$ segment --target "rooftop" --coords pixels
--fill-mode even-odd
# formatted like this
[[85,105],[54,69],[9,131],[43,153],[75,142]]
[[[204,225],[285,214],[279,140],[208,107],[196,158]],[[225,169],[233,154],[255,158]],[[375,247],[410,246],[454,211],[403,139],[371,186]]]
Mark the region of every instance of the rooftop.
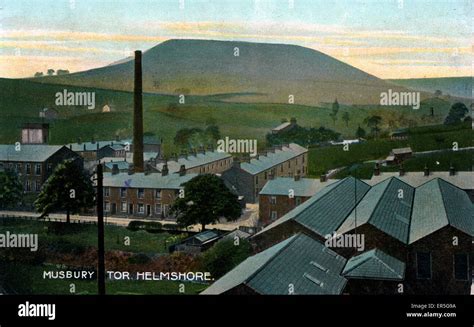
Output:
[[123,173],[113,174],[107,172],[103,174],[104,178],[103,185],[106,187],[142,188],[163,189],[178,189],[182,188],[182,185],[196,176],[198,174],[188,174],[181,176],[178,174],[171,174],[163,176],[159,173],[150,173],[152,174],[138,173],[130,174],[121,172]]
[[286,161],[302,154],[308,151],[307,149],[295,143],[292,143],[287,146],[283,146],[281,150],[279,149],[275,149],[275,152],[269,152],[265,155],[260,155],[258,159],[251,159],[250,162],[245,162],[241,163],[241,169],[249,173],[254,175],[269,169]]
[[221,294],[241,284],[245,285],[260,294],[289,294],[288,285],[294,284],[294,294],[341,294],[346,284],[347,280],[340,275],[347,260],[310,237],[300,233],[293,236],[253,256],[248,258],[213,284],[201,294]]
[[[186,157],[180,157],[177,161],[171,160],[167,162],[168,169],[170,173],[174,172],[178,172],[182,164],[188,169],[194,168],[214,162],[220,160],[233,157],[230,154],[222,152],[214,151],[207,151],[204,153],[198,153],[195,155],[189,155]],[[157,164],[157,169],[161,171],[163,167],[164,163]]]
[[291,125],[291,123],[289,122],[285,122],[279,125],[274,128],[272,128],[272,131],[279,131],[284,129]]
[[394,154],[399,154],[412,153],[412,149],[410,147],[406,147],[404,148],[400,148],[392,149],[391,153],[392,152]]
[[40,144],[22,144],[20,147],[20,151],[16,151],[16,146],[13,144],[9,145],[1,144],[0,147],[0,161],[9,161],[16,162],[14,161],[25,162],[43,162],[46,160],[62,148],[63,146]]
[[374,249],[350,258],[347,262],[342,273],[343,276],[349,279],[365,279],[388,280],[403,280],[405,273],[405,263],[389,255],[378,249]]
[[294,178],[286,177],[279,177],[272,180],[269,180],[262,189],[259,194],[264,195],[281,195],[288,196],[289,191],[290,189],[294,191],[294,196],[301,197],[311,197],[319,191],[326,186],[332,184],[338,180],[332,179],[325,181],[327,182],[322,182],[318,179],[304,178],[300,178],[297,182]]

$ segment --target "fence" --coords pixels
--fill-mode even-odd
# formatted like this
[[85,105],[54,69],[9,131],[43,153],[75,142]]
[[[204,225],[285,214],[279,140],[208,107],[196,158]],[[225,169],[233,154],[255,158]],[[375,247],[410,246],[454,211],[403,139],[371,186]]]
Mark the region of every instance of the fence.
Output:
[[[0,220],[2,223],[6,221],[12,221],[20,219],[23,220],[35,221],[46,222],[61,222],[65,223],[66,222],[65,218],[47,217],[41,218],[33,216],[20,215],[16,214],[0,214]],[[97,221],[89,220],[85,220],[75,219],[71,218],[70,223],[76,224],[93,225],[97,225]],[[114,225],[121,226],[120,224],[112,222],[104,222],[105,225]]]

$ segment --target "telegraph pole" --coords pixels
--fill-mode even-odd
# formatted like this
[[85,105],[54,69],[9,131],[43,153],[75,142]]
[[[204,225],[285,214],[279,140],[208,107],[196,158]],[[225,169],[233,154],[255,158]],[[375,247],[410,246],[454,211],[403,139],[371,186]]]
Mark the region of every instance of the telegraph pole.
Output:
[[99,163],[97,166],[97,201],[98,237],[98,295],[106,295],[105,282],[105,257],[104,234],[104,219],[103,196],[103,169],[102,164]]

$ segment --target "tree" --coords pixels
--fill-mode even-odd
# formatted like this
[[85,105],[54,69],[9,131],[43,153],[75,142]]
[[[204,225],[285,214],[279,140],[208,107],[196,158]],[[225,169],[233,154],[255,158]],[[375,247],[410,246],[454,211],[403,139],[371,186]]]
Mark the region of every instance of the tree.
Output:
[[174,143],[179,146],[189,146],[190,141],[191,137],[195,134],[202,133],[202,129],[198,128],[184,128],[177,131],[175,136],[174,139]]
[[37,211],[43,216],[55,211],[66,211],[68,224],[70,221],[70,213],[74,214],[79,213],[81,209],[93,207],[94,201],[94,189],[90,178],[84,172],[75,161],[67,160],[58,165],[46,182],[34,204]]
[[218,141],[221,137],[220,131],[218,126],[216,125],[208,125],[205,130],[205,134],[212,140]]
[[465,116],[469,111],[465,104],[460,102],[457,102],[452,105],[449,111],[448,115],[445,119],[444,124],[448,125],[449,124],[454,124],[458,123],[463,120]]
[[17,205],[21,201],[22,197],[22,191],[23,189],[21,184],[16,173],[10,170],[5,171],[0,173],[0,208],[4,209],[13,207]]
[[43,76],[43,72],[36,72],[34,75],[34,77],[42,77]]
[[361,128],[359,124],[357,131],[356,129],[356,136],[358,139],[363,138],[366,136],[366,131],[362,128]]
[[217,176],[210,174],[199,175],[184,184],[184,197],[179,197],[172,206],[171,211],[177,218],[178,224],[182,226],[188,226],[196,224],[201,224],[203,230],[205,230],[205,226],[219,221],[222,217],[229,221],[233,221],[240,217],[241,213],[241,208],[236,195],[229,191],[222,180]]
[[54,69],[48,69],[47,72],[48,77],[49,76],[53,76],[55,71]]
[[364,120],[364,124],[365,124],[370,128],[372,133],[373,133],[377,136],[380,130],[378,126],[380,125],[382,121],[382,117],[375,115],[371,115],[373,116],[366,117]]
[[332,105],[332,113],[331,111],[330,116],[333,121],[334,125],[336,124],[337,116],[339,109],[339,105],[337,99],[335,99],[334,103]]
[[234,239],[229,239],[227,240],[223,240],[218,242],[207,251],[203,253],[200,259],[202,271],[208,271],[214,279],[220,278],[229,271],[246,259],[252,252],[252,245],[246,240],[239,240],[237,245]]
[[56,73],[56,75],[64,75],[69,74],[69,70],[58,69]]
[[342,120],[345,122],[346,126],[347,128],[348,126],[348,124],[350,120],[350,116],[348,112],[346,111],[345,111],[342,116]]

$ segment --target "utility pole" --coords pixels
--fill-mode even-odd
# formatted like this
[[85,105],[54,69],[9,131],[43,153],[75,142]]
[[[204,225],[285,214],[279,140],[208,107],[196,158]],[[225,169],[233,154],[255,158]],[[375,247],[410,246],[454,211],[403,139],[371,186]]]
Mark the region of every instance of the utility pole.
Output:
[[105,284],[105,257],[104,234],[104,219],[103,196],[103,169],[102,164],[99,163],[97,166],[97,208],[98,230],[98,295],[106,295]]

